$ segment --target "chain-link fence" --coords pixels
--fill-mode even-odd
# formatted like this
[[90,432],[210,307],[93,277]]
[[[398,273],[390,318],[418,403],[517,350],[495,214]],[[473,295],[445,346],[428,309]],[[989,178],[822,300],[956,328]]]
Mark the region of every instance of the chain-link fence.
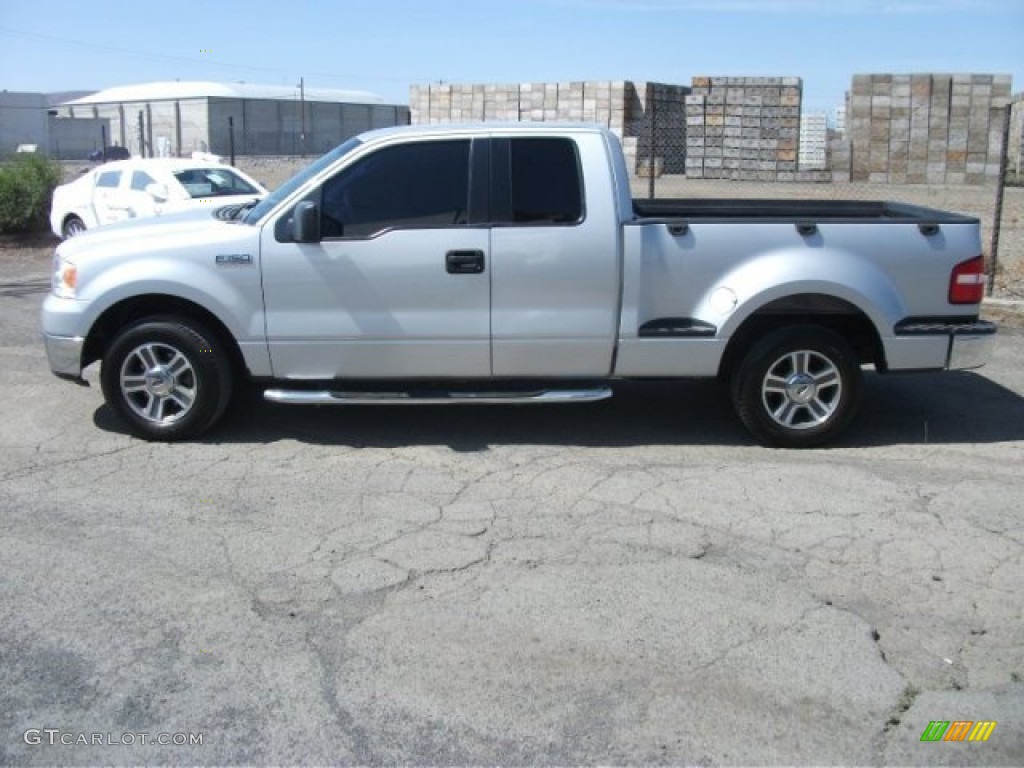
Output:
[[408,124],[408,108],[397,105],[329,103],[323,102],[288,102],[226,99],[210,105],[210,151],[219,155],[295,155],[317,157],[351,137],[372,129]]

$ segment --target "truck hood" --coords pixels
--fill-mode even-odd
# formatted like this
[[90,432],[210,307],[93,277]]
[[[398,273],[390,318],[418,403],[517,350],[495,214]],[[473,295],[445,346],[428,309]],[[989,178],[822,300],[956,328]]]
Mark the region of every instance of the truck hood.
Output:
[[95,253],[140,253],[169,250],[176,244],[230,240],[234,234],[244,240],[252,232],[251,228],[237,220],[224,221],[217,218],[215,209],[206,208],[189,210],[156,217],[130,220],[106,225],[66,240],[57,247],[58,255],[76,263]]
[[260,227],[216,219],[211,211],[190,211],[182,214],[113,225],[67,240],[57,248],[58,261],[75,266],[74,298],[88,302],[100,300],[96,307],[138,294],[153,293],[174,295],[207,306],[212,294],[230,295],[241,284],[258,296]]

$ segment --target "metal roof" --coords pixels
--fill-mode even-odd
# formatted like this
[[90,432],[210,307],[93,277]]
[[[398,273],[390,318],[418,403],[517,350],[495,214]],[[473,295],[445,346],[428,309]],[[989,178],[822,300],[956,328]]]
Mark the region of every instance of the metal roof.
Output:
[[80,99],[96,92],[92,90],[75,90],[73,91],[50,92],[45,94],[48,106],[55,107],[74,99]]
[[[87,96],[63,102],[62,106],[91,105],[188,99],[217,98],[279,100],[293,101],[299,98],[299,86],[269,85],[246,83],[225,83],[209,81],[163,81],[114,87],[93,93]],[[304,97],[306,101],[369,104],[382,104],[383,100],[379,95],[364,91],[306,87]]]

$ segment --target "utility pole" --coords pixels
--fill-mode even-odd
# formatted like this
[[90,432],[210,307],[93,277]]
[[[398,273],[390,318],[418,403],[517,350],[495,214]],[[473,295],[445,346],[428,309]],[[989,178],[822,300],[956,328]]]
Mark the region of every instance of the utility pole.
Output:
[[1012,104],[1005,107],[1002,141],[1002,145],[996,191],[996,197],[993,216],[993,225],[991,239],[991,258],[988,267],[988,296],[992,295],[995,285],[995,278],[999,264],[999,247],[1006,179],[1008,171],[1009,149],[1009,139],[1011,130]]

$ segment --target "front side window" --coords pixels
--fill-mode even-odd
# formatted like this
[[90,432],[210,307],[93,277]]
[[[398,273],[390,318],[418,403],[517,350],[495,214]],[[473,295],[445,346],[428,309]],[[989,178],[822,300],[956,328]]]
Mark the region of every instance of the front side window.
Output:
[[108,171],[99,174],[97,178],[96,185],[97,187],[106,188],[114,188],[118,187],[121,176],[121,171]]
[[229,169],[212,167],[188,169],[177,171],[173,174],[176,179],[185,189],[191,198],[203,198],[221,196],[244,195],[260,195],[260,191]]
[[579,163],[574,142],[561,138],[515,138],[510,141],[510,169],[511,223],[525,225],[570,224],[580,221],[583,215],[582,188]]
[[366,238],[391,228],[431,228],[461,226],[467,223],[469,191],[470,140],[420,142],[384,148],[361,160],[325,183],[322,190],[321,207],[321,230],[323,238],[340,237]]

